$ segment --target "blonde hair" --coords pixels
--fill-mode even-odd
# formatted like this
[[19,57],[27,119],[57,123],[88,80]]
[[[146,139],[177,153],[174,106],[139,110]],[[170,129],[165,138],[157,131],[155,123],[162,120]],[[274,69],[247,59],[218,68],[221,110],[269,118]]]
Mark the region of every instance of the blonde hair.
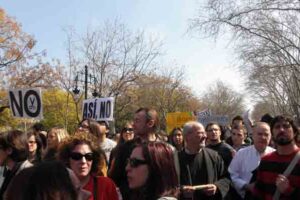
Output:
[[58,143],[62,142],[62,141],[70,136],[66,129],[58,127],[54,127],[50,129],[49,132],[50,134],[51,132],[55,133],[56,137],[57,135]]

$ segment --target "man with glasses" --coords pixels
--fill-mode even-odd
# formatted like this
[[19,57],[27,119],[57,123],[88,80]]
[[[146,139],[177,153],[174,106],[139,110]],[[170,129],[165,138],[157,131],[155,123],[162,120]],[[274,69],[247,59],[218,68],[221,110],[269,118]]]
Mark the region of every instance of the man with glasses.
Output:
[[207,135],[207,147],[214,150],[219,153],[219,154],[222,158],[224,161],[224,163],[226,168],[226,170],[229,165],[232,159],[235,154],[235,150],[229,145],[221,140],[221,128],[219,124],[217,123],[212,122],[208,124],[207,123],[206,130],[205,128]]
[[179,162],[180,170],[180,183],[182,186],[182,199],[222,199],[226,196],[229,189],[230,181],[225,169],[223,159],[214,151],[205,147],[206,133],[204,128],[202,124],[196,121],[192,121],[186,123],[183,128],[183,133],[185,144],[185,149],[178,153]]
[[[256,183],[254,189],[254,195],[262,199],[268,200],[279,199],[300,199],[300,169],[299,154],[299,149],[295,143],[295,137],[299,134],[296,126],[291,118],[280,115],[274,118],[271,123],[271,130],[273,139],[277,147],[277,150],[263,157],[260,163],[257,174],[257,178]],[[291,169],[289,173],[285,171],[288,167]],[[290,167],[290,163],[294,163],[296,164]],[[294,158],[296,158],[295,162],[293,162]]]

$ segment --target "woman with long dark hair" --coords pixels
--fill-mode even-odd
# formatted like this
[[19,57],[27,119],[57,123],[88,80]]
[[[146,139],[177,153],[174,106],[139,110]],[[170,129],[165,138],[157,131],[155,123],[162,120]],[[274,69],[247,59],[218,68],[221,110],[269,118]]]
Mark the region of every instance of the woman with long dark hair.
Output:
[[169,137],[169,143],[173,145],[176,149],[178,151],[184,150],[183,149],[184,147],[183,132],[182,128],[178,127],[174,128],[171,132],[171,133]]
[[[117,145],[111,152],[109,160],[109,164],[108,169],[110,170],[111,168],[114,164],[115,162],[115,158],[119,151],[119,147],[126,142],[134,139],[133,124],[133,122],[131,121],[127,122],[126,121],[125,125],[122,130],[120,134],[120,138]],[[109,173],[107,174],[110,174],[110,172],[109,170]]]
[[160,142],[152,142],[138,145],[133,150],[129,159],[126,167],[127,177],[132,196],[131,197],[132,200],[160,200],[165,199],[172,200],[176,200],[178,196],[178,180],[175,168],[174,161],[173,152],[171,148],[166,143]]
[[32,164],[36,164],[40,162],[41,162],[42,156],[43,145],[42,140],[39,133],[31,131],[27,133],[27,137],[28,151],[28,161],[32,163]]

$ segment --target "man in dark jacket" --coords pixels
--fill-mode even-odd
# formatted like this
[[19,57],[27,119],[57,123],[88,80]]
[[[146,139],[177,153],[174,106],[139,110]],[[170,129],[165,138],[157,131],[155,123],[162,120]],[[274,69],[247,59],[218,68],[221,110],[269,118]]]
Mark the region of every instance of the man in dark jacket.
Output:
[[130,157],[132,151],[136,145],[141,142],[154,141],[160,140],[155,132],[157,131],[159,122],[158,117],[158,113],[154,109],[144,108],[139,108],[135,113],[134,117],[133,130],[136,138],[132,140],[127,142],[119,147],[116,157],[115,162],[111,167],[109,175],[120,189],[122,196],[124,200],[130,199],[130,195],[125,168],[127,159]]
[[182,195],[181,199],[188,199],[185,197],[192,195],[194,200],[201,199],[223,199],[226,195],[229,189],[230,183],[229,177],[226,169],[225,169],[223,160],[218,154],[218,153],[210,149],[203,147],[205,146],[206,134],[205,130],[202,124],[198,122],[192,121],[194,122],[189,122],[184,125],[183,132],[185,143],[186,144],[185,149],[178,154],[180,170],[180,183],[182,186]]

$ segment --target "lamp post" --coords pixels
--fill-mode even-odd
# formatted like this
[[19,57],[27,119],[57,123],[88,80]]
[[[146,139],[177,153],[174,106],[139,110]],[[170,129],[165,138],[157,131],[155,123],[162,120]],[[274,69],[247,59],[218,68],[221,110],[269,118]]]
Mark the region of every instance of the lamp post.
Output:
[[87,100],[88,92],[88,84],[94,83],[94,90],[92,94],[95,97],[99,96],[98,95],[98,91],[97,93],[96,86],[97,80],[95,76],[91,74],[88,73],[88,67],[86,64],[85,67],[84,71],[77,71],[76,74],[74,81],[75,83],[75,89],[74,87],[73,92],[76,96],[77,95],[80,93],[80,89],[78,88],[78,84],[79,82],[84,83],[85,100],[86,98]]

